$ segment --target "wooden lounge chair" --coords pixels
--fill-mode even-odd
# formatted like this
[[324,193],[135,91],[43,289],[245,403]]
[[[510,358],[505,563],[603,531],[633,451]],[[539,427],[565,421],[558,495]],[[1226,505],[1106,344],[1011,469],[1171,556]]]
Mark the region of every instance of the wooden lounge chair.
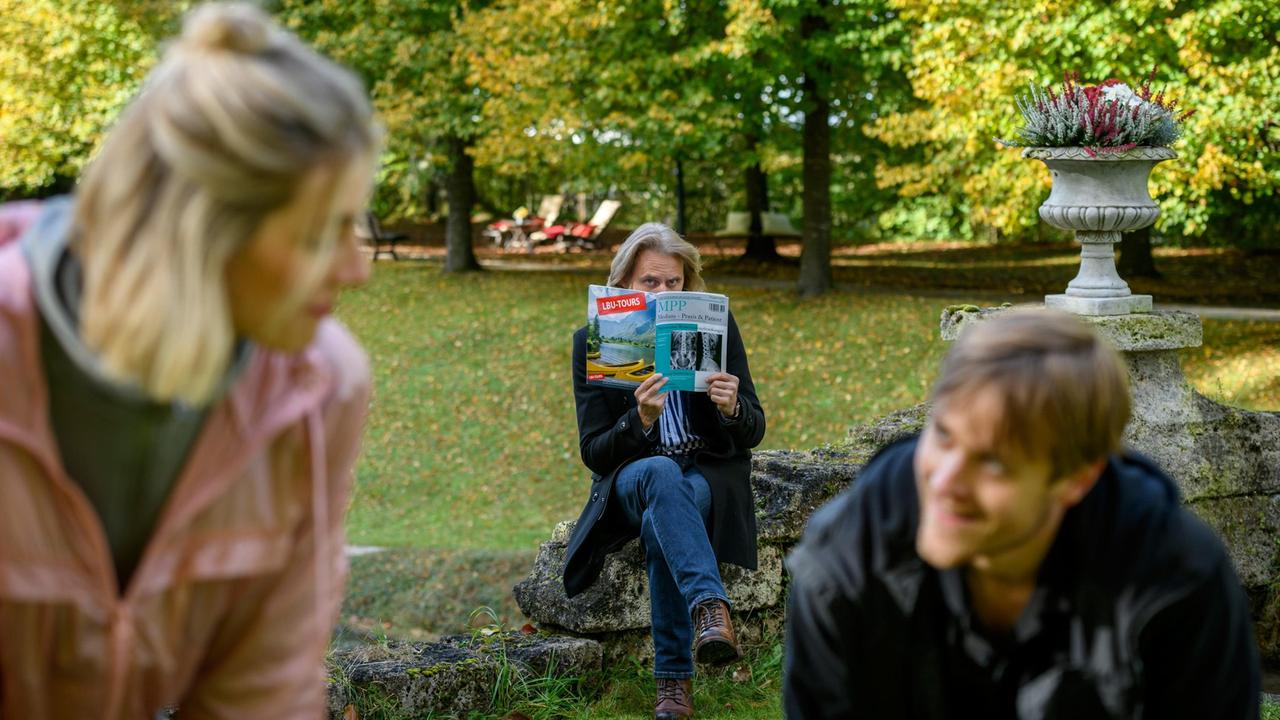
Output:
[[600,205],[590,221],[571,225],[555,225],[529,235],[531,253],[535,243],[547,241],[558,241],[562,250],[567,250],[573,247],[584,249],[596,249],[600,237],[621,206],[621,201],[605,200]]
[[554,223],[560,212],[563,202],[563,195],[543,195],[536,216],[500,220],[488,225],[482,234],[490,238],[495,246],[509,248],[528,245],[528,234],[541,230],[545,227]]

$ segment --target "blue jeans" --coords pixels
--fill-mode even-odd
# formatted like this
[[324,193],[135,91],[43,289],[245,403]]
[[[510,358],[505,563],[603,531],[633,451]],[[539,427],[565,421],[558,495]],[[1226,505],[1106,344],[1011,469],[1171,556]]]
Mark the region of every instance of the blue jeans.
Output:
[[691,465],[687,470],[670,457],[654,456],[635,461],[623,468],[616,478],[614,495],[632,527],[638,529],[645,552],[651,604],[652,634],[655,650],[654,676],[658,678],[687,679],[693,676],[692,642],[693,638],[692,609],[710,598],[728,602],[705,524],[710,511],[711,493],[705,478]]

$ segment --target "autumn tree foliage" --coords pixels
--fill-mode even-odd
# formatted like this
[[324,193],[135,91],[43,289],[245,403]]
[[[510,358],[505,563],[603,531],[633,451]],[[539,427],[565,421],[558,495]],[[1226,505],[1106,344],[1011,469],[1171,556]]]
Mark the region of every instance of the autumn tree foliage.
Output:
[[[1086,84],[1117,78],[1135,87],[1152,67],[1159,67],[1155,85],[1195,110],[1173,148],[1181,157],[1156,169],[1151,186],[1163,210],[1155,232],[1170,238],[1276,248],[1280,167],[1280,3],[1264,0],[1089,0],[931,1],[923,0],[491,0],[271,0],[268,5],[286,25],[366,78],[388,137],[375,207],[384,217],[420,220],[436,215],[438,188],[448,191],[450,270],[475,267],[469,224],[473,205],[504,212],[552,191],[624,198],[623,223],[669,218],[691,232],[712,231],[730,209],[786,212],[806,229],[805,292],[821,292],[829,282],[830,246],[867,237],[1027,239],[1043,232],[1035,210],[1049,190],[1049,174],[993,140],[1013,137],[1021,120],[1013,97],[1077,70]],[[174,33],[188,0],[0,0],[0,199],[65,191],[159,54],[159,40]],[[749,251],[762,260],[777,257],[772,241],[753,231]]]
[[891,37],[892,16],[877,2],[814,3],[791,0],[728,0],[700,3],[628,0],[604,4],[579,0],[508,0],[479,13],[471,36],[473,77],[488,95],[483,115],[495,124],[477,147],[478,162],[506,173],[534,167],[554,176],[559,171],[632,187],[662,171],[674,173],[675,223],[683,225],[683,170],[691,161],[727,174],[726,185],[754,217],[748,253],[762,260],[777,257],[773,244],[761,235],[758,214],[769,209],[769,177],[776,173],[785,194],[789,184],[801,201],[792,206],[803,213],[805,232],[802,291],[817,295],[830,287],[833,164],[839,164],[845,186],[870,187],[876,143],[861,133],[861,126],[875,116],[874,101],[885,96],[900,55],[876,46]]
[[677,3],[637,0],[599,3],[582,0],[511,0],[477,14],[467,30],[472,78],[485,94],[484,114],[492,129],[477,145],[477,163],[501,173],[537,173],[543,176],[595,180],[598,186],[642,186],[654,174],[674,176],[689,162],[726,159],[722,151],[735,131],[738,117],[728,95],[736,81],[724,55],[724,9],[715,3]]
[[0,121],[0,198],[32,195],[69,189],[107,127],[139,86],[156,57],[154,34],[168,28],[166,11],[144,14],[118,3],[84,0],[0,0]]
[[473,147],[486,128],[478,116],[485,97],[469,79],[469,51],[462,28],[483,3],[410,0],[280,0],[278,14],[284,22],[324,52],[355,69],[368,83],[376,108],[387,129],[388,160],[381,181],[385,202],[397,216],[419,208],[429,186],[436,182],[445,186],[448,202],[445,271],[479,270],[472,245],[471,213],[476,200]]
[[1050,178],[1039,165],[1021,160],[1017,152],[999,147],[992,138],[1013,136],[1020,119],[1011,99],[1030,84],[1045,86],[1060,80],[1064,71],[1077,70],[1086,82],[1100,83],[1111,77],[1137,84],[1152,66],[1159,68],[1158,83],[1196,113],[1186,121],[1182,139],[1172,147],[1181,158],[1162,165],[1152,176],[1152,190],[1163,210],[1156,229],[1168,235],[1275,247],[1278,211],[1275,189],[1280,182],[1280,128],[1273,113],[1280,96],[1280,4],[1265,0],[1216,0],[1200,3],[1176,3],[1169,0],[1083,0],[1069,3],[1032,0],[996,4],[975,0],[936,3],[923,0],[891,0],[890,4],[911,27],[910,81],[917,107],[883,115],[871,131],[877,138],[914,156],[878,165],[877,182],[898,192],[902,204],[885,216],[889,225],[912,206],[958,208],[943,232],[966,233],[976,226],[989,228],[1001,237],[1025,237],[1036,232],[1038,206],[1048,192]]

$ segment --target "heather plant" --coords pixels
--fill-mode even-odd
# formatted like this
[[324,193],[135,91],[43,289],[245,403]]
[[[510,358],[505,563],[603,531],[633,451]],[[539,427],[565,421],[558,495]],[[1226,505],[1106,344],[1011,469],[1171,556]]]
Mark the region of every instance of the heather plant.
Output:
[[1153,94],[1151,84],[1155,74],[1154,69],[1137,91],[1116,79],[1109,79],[1099,85],[1080,85],[1078,73],[1066,72],[1060,93],[1050,86],[1041,89],[1032,84],[1027,95],[1017,97],[1015,101],[1025,121],[1017,141],[998,140],[1009,146],[1036,147],[1082,147],[1091,157],[1103,153],[1119,153],[1139,146],[1168,147],[1181,136],[1181,123],[1195,111],[1189,110],[1178,113],[1178,100],[1167,100],[1163,90]]

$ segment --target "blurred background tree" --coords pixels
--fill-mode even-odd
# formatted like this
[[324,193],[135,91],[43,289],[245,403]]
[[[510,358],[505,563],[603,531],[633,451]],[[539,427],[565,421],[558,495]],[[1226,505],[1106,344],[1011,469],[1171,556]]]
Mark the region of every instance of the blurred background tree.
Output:
[[124,4],[89,0],[0,0],[0,119],[0,199],[43,195],[68,191],[104,131],[138,87],[155,59],[156,36],[170,29],[171,15],[165,12],[143,13]]
[[415,217],[438,212],[437,191],[442,188],[447,201],[445,271],[456,272],[480,269],[472,247],[470,217],[476,201],[473,148],[488,127],[479,114],[485,99],[481,89],[468,80],[470,49],[465,43],[462,29],[482,2],[422,2],[418,0],[280,0],[278,13],[286,23],[318,48],[363,75],[387,131],[387,149],[376,210],[388,217]]

